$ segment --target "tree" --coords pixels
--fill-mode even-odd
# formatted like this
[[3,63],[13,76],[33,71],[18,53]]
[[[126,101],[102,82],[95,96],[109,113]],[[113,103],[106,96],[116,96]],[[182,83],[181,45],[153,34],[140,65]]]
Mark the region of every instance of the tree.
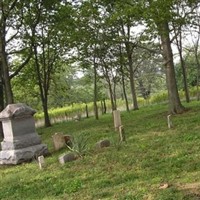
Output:
[[[23,16],[25,11],[24,6],[24,1],[20,2],[16,0],[7,0],[9,1],[2,0],[0,3],[0,14],[1,12],[0,19],[0,54],[1,66],[3,85],[6,102],[6,104],[9,104],[14,102],[12,89],[11,86],[11,79],[15,77],[20,71],[29,61],[32,55],[31,48],[30,46],[24,45],[23,44],[23,40],[24,21]],[[17,66],[12,66],[10,61],[9,59],[9,55],[18,55],[23,53],[25,52],[27,53],[25,59],[20,61],[22,62]],[[18,44],[17,46],[15,45]]]
[[173,27],[175,34],[175,41],[178,51],[180,59],[180,62],[182,70],[183,82],[183,86],[185,93],[186,102],[190,102],[189,92],[187,80],[186,68],[186,64],[184,59],[183,56],[183,52],[182,35],[182,28],[183,27],[179,26],[177,31],[175,26]]
[[125,69],[124,71],[125,65],[125,60],[123,55],[122,46],[120,43],[119,48],[119,57],[120,69],[121,79],[123,94],[125,101],[126,107],[126,111],[130,112],[128,111],[130,111],[129,106],[128,99],[126,89],[125,77],[126,79],[125,73]]
[[100,16],[99,5],[95,2],[97,1],[90,0],[92,1],[86,1],[79,4],[77,12],[79,14],[77,17],[76,23],[78,24],[76,38],[76,46],[78,50],[78,58],[81,64],[85,68],[90,67],[88,68],[92,67],[93,71],[93,79],[94,97],[93,95],[94,111],[95,117],[98,121],[99,118],[97,101],[98,99],[98,87],[97,83],[98,81],[98,77],[99,57],[98,52],[100,40],[99,37],[101,24],[101,20]]
[[[51,126],[51,124],[48,112],[48,99],[50,87],[52,83],[53,76],[59,68],[61,63],[60,60],[63,55],[63,38],[61,33],[57,31],[59,20],[58,22],[59,14],[58,12],[62,3],[53,0],[49,1],[43,1],[39,0],[30,4],[27,4],[27,8],[28,12],[24,17],[26,22],[26,34],[32,47],[33,57],[34,60],[35,74],[37,78],[37,83],[39,88],[42,105],[44,114],[45,122],[45,127]],[[61,23],[64,21],[59,22]]]
[[159,1],[155,1],[149,0],[146,4],[146,10],[143,15],[144,15],[144,18],[148,24],[148,26],[152,28],[153,27],[156,29],[161,41],[162,52],[164,63],[166,74],[166,82],[168,91],[169,105],[169,112],[175,114],[181,113],[184,111],[184,107],[181,103],[179,95],[175,76],[175,72],[173,58],[170,35],[171,30],[170,29],[170,22],[172,22],[174,18],[173,7],[174,3],[172,0],[164,2],[160,0]]
[[199,89],[200,79],[200,64],[199,53],[200,35],[200,24],[199,26],[200,20],[199,8],[197,5],[195,10],[194,8],[194,13],[192,22],[191,23],[189,28],[190,36],[192,39],[192,46],[189,47],[189,52],[193,53],[194,57],[195,57],[197,73],[196,71],[196,77],[197,95],[197,100],[200,100],[200,93]]

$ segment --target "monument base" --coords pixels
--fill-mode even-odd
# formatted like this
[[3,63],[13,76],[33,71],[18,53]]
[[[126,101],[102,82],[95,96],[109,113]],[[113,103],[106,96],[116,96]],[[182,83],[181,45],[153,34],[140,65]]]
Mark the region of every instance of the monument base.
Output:
[[12,150],[6,150],[0,151],[0,163],[1,165],[6,164],[10,165],[10,164],[14,165],[19,164],[24,162],[28,162],[32,160],[37,158],[39,156],[43,155],[47,155],[48,153],[47,145],[43,144],[39,144],[37,145],[36,145],[20,149]]

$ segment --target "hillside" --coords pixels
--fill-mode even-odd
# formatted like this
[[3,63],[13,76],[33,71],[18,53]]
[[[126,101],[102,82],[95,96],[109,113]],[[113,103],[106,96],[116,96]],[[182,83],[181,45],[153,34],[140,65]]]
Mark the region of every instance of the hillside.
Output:
[[[37,130],[42,138],[42,142],[48,144],[51,155],[45,158],[46,164],[45,169],[40,170],[36,161],[16,166],[0,166],[0,199],[8,200],[27,199],[43,199],[54,200],[58,199],[75,200],[115,199],[126,200],[132,199],[159,200],[200,199],[200,109],[199,102],[193,102],[186,105],[189,110],[183,114],[172,117],[174,127],[168,130],[167,123],[167,105],[156,105],[142,108],[138,111],[122,112],[122,122],[124,126],[126,137],[126,143],[118,143],[118,136],[113,127],[112,115],[108,114],[103,116],[97,121],[92,118],[82,120],[77,122],[73,121],[56,124],[52,127],[48,128],[41,128]],[[61,132],[72,135],[76,137],[81,134],[87,140],[88,150],[85,156],[77,160],[64,165],[60,165],[57,157],[68,149],[64,149],[58,152],[54,152],[51,137],[55,132]],[[111,147],[100,150],[94,150],[95,142],[105,138],[111,140]]]

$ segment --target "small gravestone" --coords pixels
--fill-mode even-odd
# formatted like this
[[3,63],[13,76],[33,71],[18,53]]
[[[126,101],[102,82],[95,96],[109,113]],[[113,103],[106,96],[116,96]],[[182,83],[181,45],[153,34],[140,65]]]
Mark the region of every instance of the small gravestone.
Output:
[[120,111],[119,110],[115,110],[113,111],[114,125],[115,131],[119,131],[119,127],[122,125],[121,120]]
[[58,160],[59,160],[60,164],[66,164],[64,163],[69,162],[73,161],[77,159],[77,155],[75,153],[71,152],[70,153],[64,154],[61,155]]
[[167,118],[167,122],[169,130],[171,128],[173,128],[172,120],[171,119],[171,115],[168,115]]
[[125,133],[124,128],[125,127],[121,126],[119,128],[119,138],[120,142],[122,142],[126,140],[125,137]]
[[34,158],[36,158],[41,155],[48,155],[48,150],[46,144],[41,144],[41,140],[35,129],[35,122],[33,116],[36,111],[24,104],[18,103],[20,104],[11,104],[6,107],[0,114],[0,121],[2,121],[3,128],[4,138],[1,144],[2,151],[0,151],[0,164],[18,164],[24,162],[30,161]]
[[66,147],[66,144],[64,136],[62,133],[55,133],[52,137],[55,151],[57,151],[63,148],[64,147]]
[[96,143],[96,148],[99,149],[107,147],[111,146],[110,145],[110,141],[107,139],[103,139],[105,140],[100,140],[100,141]]
[[42,169],[45,167],[45,163],[44,156],[39,156],[38,159],[39,168]]

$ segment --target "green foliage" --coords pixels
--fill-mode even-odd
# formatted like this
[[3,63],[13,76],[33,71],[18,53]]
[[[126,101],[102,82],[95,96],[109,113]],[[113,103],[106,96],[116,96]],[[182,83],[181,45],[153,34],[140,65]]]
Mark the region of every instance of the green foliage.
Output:
[[73,136],[71,143],[72,141],[72,147],[68,146],[69,150],[75,153],[80,157],[84,156],[88,151],[88,137],[87,135],[89,134],[82,132],[77,135]]
[[[77,115],[85,116],[85,107],[86,105],[82,103],[74,103],[73,105],[60,108],[54,108],[49,110],[49,115],[52,120],[56,118],[65,119],[73,119],[77,117],[79,116]],[[139,97],[137,99],[138,103],[140,107],[147,106],[154,104],[161,104],[164,102],[168,102],[168,95],[167,91],[163,91],[152,95],[147,99],[146,99]],[[121,99],[117,99],[117,105],[119,110],[124,110],[125,108],[125,101]],[[191,87],[190,90],[190,95],[192,99],[196,99],[197,97],[197,88],[195,87]],[[92,102],[88,103],[87,103],[89,115],[93,115],[94,108],[93,107],[93,103]],[[35,120],[39,120],[44,118],[44,114],[41,112],[39,112],[35,114]],[[106,102],[107,112],[111,112],[112,109],[110,100],[106,100]],[[183,90],[179,91],[179,93],[180,99],[184,99],[185,94]],[[98,104],[99,111],[101,111],[101,104],[99,101]]]
[[161,92],[157,94],[152,96],[151,99],[151,103],[157,103],[166,102],[168,99],[168,95],[166,91],[165,92]]

